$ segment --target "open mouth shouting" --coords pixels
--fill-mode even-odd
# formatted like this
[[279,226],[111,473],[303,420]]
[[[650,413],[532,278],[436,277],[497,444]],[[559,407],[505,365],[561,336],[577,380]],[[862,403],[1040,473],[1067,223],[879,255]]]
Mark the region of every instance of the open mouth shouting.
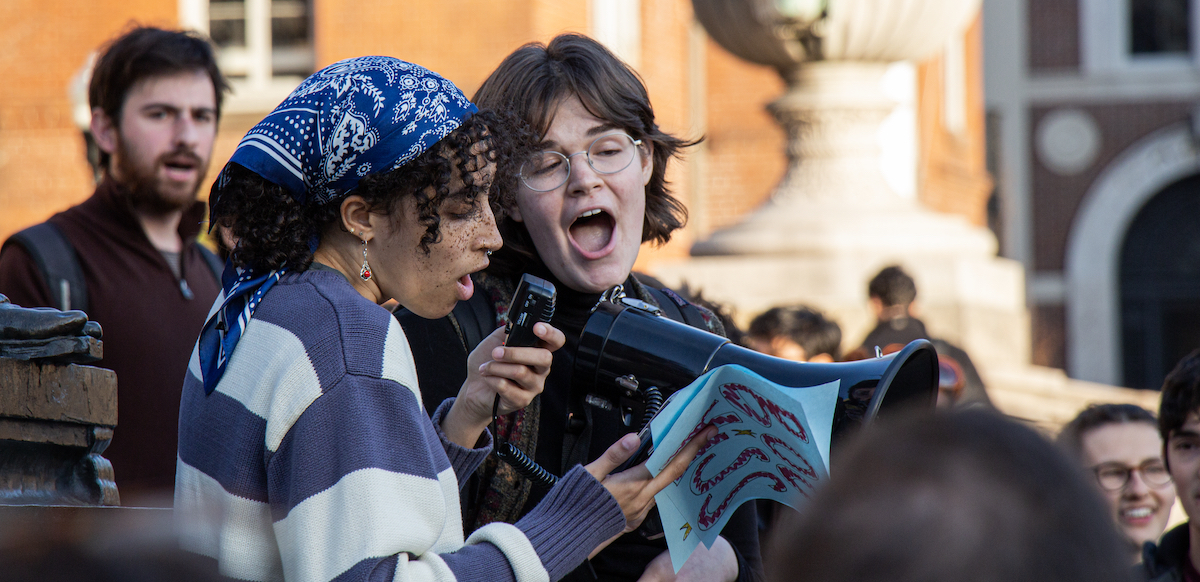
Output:
[[616,221],[614,217],[605,210],[595,208],[583,212],[572,222],[568,229],[569,238],[572,245],[581,255],[588,259],[596,259],[604,257],[612,251],[614,244]]

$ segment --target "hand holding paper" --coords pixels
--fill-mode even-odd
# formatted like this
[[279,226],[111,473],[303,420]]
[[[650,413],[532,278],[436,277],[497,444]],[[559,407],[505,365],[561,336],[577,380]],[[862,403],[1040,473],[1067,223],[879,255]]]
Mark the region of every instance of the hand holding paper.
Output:
[[680,446],[678,453],[652,474],[644,463],[619,473],[609,474],[638,449],[639,441],[636,434],[627,435],[614,444],[598,459],[585,467],[613,496],[621,507],[626,519],[626,526],[623,533],[634,530],[639,526],[655,503],[655,495],[683,475],[698,452],[718,432],[712,427],[701,427],[694,436]]
[[828,479],[828,459],[833,413],[840,383],[836,381],[809,388],[784,388],[739,365],[718,367],[674,394],[650,424],[656,449],[645,465],[653,474],[665,469],[672,454],[711,424],[720,430],[679,477],[655,496],[676,573],[700,542],[710,547],[731,514],[742,502],[759,498],[771,499],[795,508],[817,485]]

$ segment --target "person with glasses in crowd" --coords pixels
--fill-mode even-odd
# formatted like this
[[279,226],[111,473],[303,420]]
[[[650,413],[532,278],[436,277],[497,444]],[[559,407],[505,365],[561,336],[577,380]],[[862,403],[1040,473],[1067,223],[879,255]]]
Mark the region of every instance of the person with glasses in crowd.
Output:
[[1107,501],[1116,524],[1129,542],[1132,561],[1138,561],[1143,544],[1156,541],[1166,528],[1171,508],[1175,499],[1175,490],[1162,456],[1162,442],[1153,413],[1133,404],[1094,404],[1085,409],[1063,428],[1057,441],[1091,473]]
[[[548,44],[530,43],[510,54],[484,82],[473,99],[479,107],[514,113],[530,126],[538,139],[537,152],[523,162],[512,198],[505,197],[497,211],[497,224],[505,243],[484,272],[473,277],[480,299],[461,303],[449,317],[429,322],[403,310],[396,313],[408,335],[427,338],[413,349],[427,411],[454,394],[437,386],[458,386],[473,340],[506,323],[508,305],[523,272],[553,282],[559,295],[551,323],[566,335],[566,347],[555,352],[543,393],[522,410],[496,420],[498,438],[506,439],[552,474],[562,475],[569,466],[599,457],[607,447],[638,426],[625,425],[621,409],[602,395],[581,393],[571,382],[580,333],[602,295],[617,293],[658,306],[667,317],[722,335],[720,319],[670,290],[650,287],[631,273],[642,243],[665,243],[686,221],[686,207],[670,193],[665,174],[668,162],[693,143],[670,135],[657,126],[646,88],[637,74],[597,41],[579,34],[562,34]],[[522,519],[548,490],[493,456],[476,473],[465,500],[464,517],[469,529]],[[676,578],[656,514],[641,528],[622,537],[566,578],[572,580],[670,580]],[[719,582],[759,580],[761,571],[754,503],[738,508],[711,549],[700,547],[678,574],[678,578]]]

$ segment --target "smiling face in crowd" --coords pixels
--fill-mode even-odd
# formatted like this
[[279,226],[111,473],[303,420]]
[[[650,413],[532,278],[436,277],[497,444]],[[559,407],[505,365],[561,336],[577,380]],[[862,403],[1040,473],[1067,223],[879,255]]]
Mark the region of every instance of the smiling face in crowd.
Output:
[[1156,426],[1147,422],[1124,422],[1101,425],[1083,434],[1080,440],[1082,458],[1086,466],[1100,473],[1109,472],[1120,475],[1122,471],[1129,471],[1127,483],[1118,489],[1101,488],[1123,533],[1139,548],[1145,541],[1156,541],[1165,529],[1175,497],[1174,485],[1169,482],[1162,484],[1160,479],[1150,478],[1149,483],[1145,475],[1148,471],[1160,476],[1164,470],[1162,459],[1162,443]]

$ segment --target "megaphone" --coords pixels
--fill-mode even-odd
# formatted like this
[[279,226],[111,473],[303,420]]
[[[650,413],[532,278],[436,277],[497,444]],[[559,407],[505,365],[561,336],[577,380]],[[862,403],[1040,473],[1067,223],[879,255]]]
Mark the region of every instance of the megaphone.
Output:
[[724,364],[739,364],[780,385],[794,387],[814,386],[840,379],[839,397],[835,406],[832,435],[834,439],[883,415],[911,407],[934,408],[936,401],[939,373],[937,353],[929,341],[917,339],[893,354],[846,363],[802,363],[768,356],[731,343],[728,339],[664,317],[656,306],[626,296],[599,302],[587,322],[581,336],[573,373],[573,386],[582,393],[594,395],[619,404],[626,414],[627,425],[647,407],[646,387],[651,386],[668,393],[687,385],[706,372]]

